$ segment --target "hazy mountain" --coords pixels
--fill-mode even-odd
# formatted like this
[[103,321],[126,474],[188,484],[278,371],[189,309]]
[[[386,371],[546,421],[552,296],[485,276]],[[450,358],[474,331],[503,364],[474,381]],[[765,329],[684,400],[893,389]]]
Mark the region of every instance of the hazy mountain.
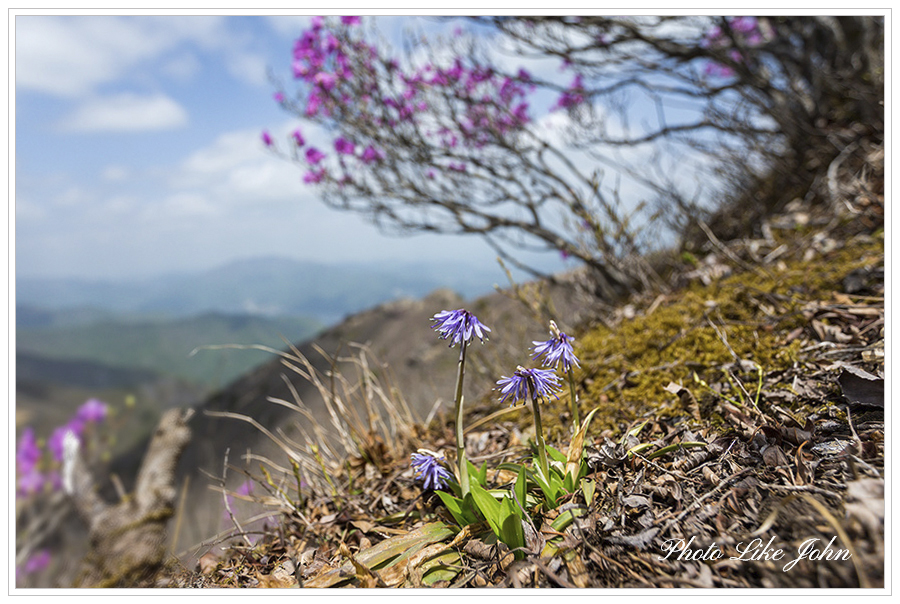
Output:
[[[234,344],[243,345],[263,345],[280,349],[285,347],[284,338],[291,342],[305,340],[321,329],[322,325],[313,319],[300,317],[267,317],[213,313],[171,319],[139,320],[132,317],[106,317],[83,323],[71,323],[55,317],[57,313],[19,306],[18,313],[28,317],[44,316],[44,326],[27,328],[18,326],[16,336],[16,349],[18,358],[39,357],[44,361],[81,361],[120,370],[132,370],[180,378],[207,388],[220,387],[269,358],[269,354],[255,350],[204,350],[191,354],[198,347]],[[54,370],[71,365],[43,365],[62,375],[71,374]],[[33,373],[30,378],[38,380],[41,374]],[[20,377],[28,366],[18,368]],[[119,376],[138,374],[123,373]]]
[[[436,270],[431,263],[351,263],[329,264],[299,261],[281,258],[260,258],[238,261],[207,271],[168,274],[152,278],[123,281],[101,281],[16,277],[16,304],[50,309],[100,309],[118,312],[183,316],[206,312],[313,317],[325,324],[333,323],[347,315],[383,302],[404,297],[420,297],[439,287],[451,288],[466,297],[487,293],[494,282],[503,280],[503,275],[497,266],[483,267],[452,266],[453,270]],[[17,325],[24,326],[23,320],[33,323],[41,318],[28,315],[17,319]],[[82,317],[90,311],[80,310]]]

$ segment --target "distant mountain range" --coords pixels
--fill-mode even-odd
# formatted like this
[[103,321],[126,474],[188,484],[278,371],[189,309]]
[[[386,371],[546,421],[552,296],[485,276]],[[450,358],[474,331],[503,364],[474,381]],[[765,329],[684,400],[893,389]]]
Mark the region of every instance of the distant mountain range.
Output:
[[181,317],[209,312],[271,316],[309,316],[326,325],[379,303],[403,297],[419,298],[440,287],[449,288],[468,298],[489,292],[494,282],[504,283],[503,274],[497,266],[451,266],[452,270],[423,263],[342,263],[332,264],[305,262],[282,258],[260,258],[233,262],[215,269],[188,273],[173,273],[151,278],[122,281],[96,281],[76,279],[16,277],[16,305],[32,307],[17,317],[17,325],[21,327],[41,325],[40,309],[69,310],[68,318],[57,315],[54,319],[72,322],[92,321],[106,311],[144,316]]
[[[313,319],[300,317],[268,317],[214,313],[168,319],[140,320],[129,317],[98,315],[90,322],[72,323],[66,311],[48,311],[19,306],[18,313],[33,322],[29,327],[17,327],[16,341],[17,359],[25,364],[17,368],[17,380],[24,378],[84,386],[75,376],[80,372],[82,381],[95,373],[111,384],[146,381],[151,375],[172,376],[208,388],[220,387],[259,364],[270,359],[270,354],[257,350],[222,349],[193,351],[200,347],[226,345],[261,345],[279,349],[286,348],[286,343],[306,340],[321,329],[322,325]],[[107,376],[99,368],[117,369],[116,379]],[[36,316],[43,318],[43,325],[34,325]],[[82,367],[75,362],[87,362]]]

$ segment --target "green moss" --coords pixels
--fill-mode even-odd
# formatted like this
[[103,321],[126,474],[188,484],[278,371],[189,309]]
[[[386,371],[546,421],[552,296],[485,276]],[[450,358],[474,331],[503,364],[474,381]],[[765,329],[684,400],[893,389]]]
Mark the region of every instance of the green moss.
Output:
[[[583,361],[579,376],[582,414],[601,406],[592,427],[620,432],[637,418],[650,414],[662,417],[690,415],[675,395],[663,390],[669,382],[681,383],[697,397],[704,417],[716,424],[717,395],[711,389],[725,385],[722,395],[739,400],[743,392],[728,376],[731,372],[754,397],[759,379],[756,371],[743,372],[734,365],[735,358],[756,363],[767,373],[785,370],[802,358],[800,339],[786,344],[787,333],[808,323],[801,310],[810,301],[830,299],[833,293],[843,291],[842,280],[850,271],[884,259],[883,236],[849,240],[843,248],[807,262],[797,261],[787,264],[780,269],[740,273],[707,286],[696,284],[672,295],[649,314],[625,321],[614,327],[598,326],[578,337],[576,352]],[[567,393],[549,403],[546,431],[549,441],[567,438],[568,428],[562,420],[569,405]],[[706,388],[694,382],[693,375],[713,386]]]

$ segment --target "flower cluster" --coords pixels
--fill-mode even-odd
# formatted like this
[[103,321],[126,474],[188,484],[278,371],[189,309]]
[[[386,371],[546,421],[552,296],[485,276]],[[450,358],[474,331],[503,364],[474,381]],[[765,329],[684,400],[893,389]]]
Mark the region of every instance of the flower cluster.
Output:
[[477,336],[483,343],[485,339],[484,333],[492,330],[480,322],[475,315],[463,309],[450,311],[444,310],[434,315],[432,328],[438,332],[441,339],[450,339],[450,347],[461,342],[468,344],[473,340],[473,334]]
[[[17,491],[20,496],[28,496],[40,493],[48,484],[53,491],[58,489],[63,485],[58,471],[54,469],[41,472],[40,464],[43,454],[35,436],[33,429],[29,427],[24,429],[18,442],[16,458],[18,476],[17,483]],[[63,460],[63,442],[66,432],[72,432],[80,438],[89,424],[101,423],[106,419],[108,411],[104,403],[96,399],[90,399],[80,406],[73,417],[65,425],[55,428],[47,442],[47,448],[50,452],[54,461],[58,463]]]
[[511,377],[504,376],[496,383],[502,396],[499,402],[503,403],[511,399],[510,407],[518,403],[537,402],[556,395],[559,390],[560,379],[553,369],[529,369],[519,366]]
[[[452,159],[461,155],[449,152],[458,147],[480,149],[519,131],[530,122],[528,95],[535,90],[531,75],[523,69],[510,76],[470,59],[457,58],[450,64],[427,63],[405,68],[357,34],[361,18],[345,16],[338,21],[315,17],[294,44],[292,66],[294,78],[302,83],[299,106],[305,117],[339,126],[344,119],[365,120],[378,128],[401,129],[425,138],[428,144],[447,150],[446,157],[433,157],[432,166],[423,167],[423,176],[436,166],[446,174],[467,172],[467,163]],[[345,183],[354,182],[353,170],[385,160],[385,152],[378,140],[352,140],[338,133],[333,142],[338,164],[308,171],[303,178],[306,183],[332,182]],[[438,123],[434,116],[449,107],[455,117],[452,123]],[[285,106],[284,94],[278,92],[275,101]],[[302,136],[294,137],[297,147],[305,145]],[[265,145],[272,146],[271,137],[263,133]],[[330,173],[338,168],[344,172],[329,179]],[[432,111],[438,103],[442,109]]]
[[541,359],[544,366],[558,368],[560,362],[562,363],[563,369],[566,373],[570,370],[572,366],[581,367],[577,358],[574,354],[573,345],[574,339],[557,329],[555,323],[550,322],[554,332],[552,338],[544,342],[533,341],[534,346],[533,350],[534,354],[532,359],[535,360]]
[[444,466],[445,460],[442,455],[423,449],[419,449],[418,452],[411,455],[411,465],[415,470],[416,478],[423,482],[423,487],[427,490],[440,490],[451,478],[451,474]]
[[568,87],[562,94],[552,108],[552,110],[563,109],[571,109],[585,103],[586,93],[585,88],[580,74],[576,74],[573,80]]
[[[719,26],[712,27],[705,34],[701,43],[702,48],[726,51],[726,55],[733,63],[742,63],[744,58],[740,51],[733,47],[736,43],[740,46],[751,48],[761,45],[768,37],[757,17],[747,16],[731,17],[726,18],[727,30]],[[734,68],[716,61],[708,61],[704,70],[705,75],[718,78],[726,78],[735,75]]]

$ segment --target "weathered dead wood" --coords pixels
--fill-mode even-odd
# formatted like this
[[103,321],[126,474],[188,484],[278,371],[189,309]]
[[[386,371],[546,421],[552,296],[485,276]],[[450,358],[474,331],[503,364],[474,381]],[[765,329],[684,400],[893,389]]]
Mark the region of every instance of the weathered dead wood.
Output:
[[81,572],[75,582],[75,587],[111,587],[123,585],[134,585],[134,581],[150,574],[162,564],[166,550],[166,523],[172,515],[176,491],[174,484],[174,473],[176,465],[191,436],[187,422],[193,414],[193,410],[172,409],[164,414],[150,443],[136,480],[134,491],[115,505],[106,504],[98,494],[94,480],[79,453],[77,441],[68,438],[64,470],[66,491],[70,494],[79,513],[89,526],[90,550],[83,563]]

